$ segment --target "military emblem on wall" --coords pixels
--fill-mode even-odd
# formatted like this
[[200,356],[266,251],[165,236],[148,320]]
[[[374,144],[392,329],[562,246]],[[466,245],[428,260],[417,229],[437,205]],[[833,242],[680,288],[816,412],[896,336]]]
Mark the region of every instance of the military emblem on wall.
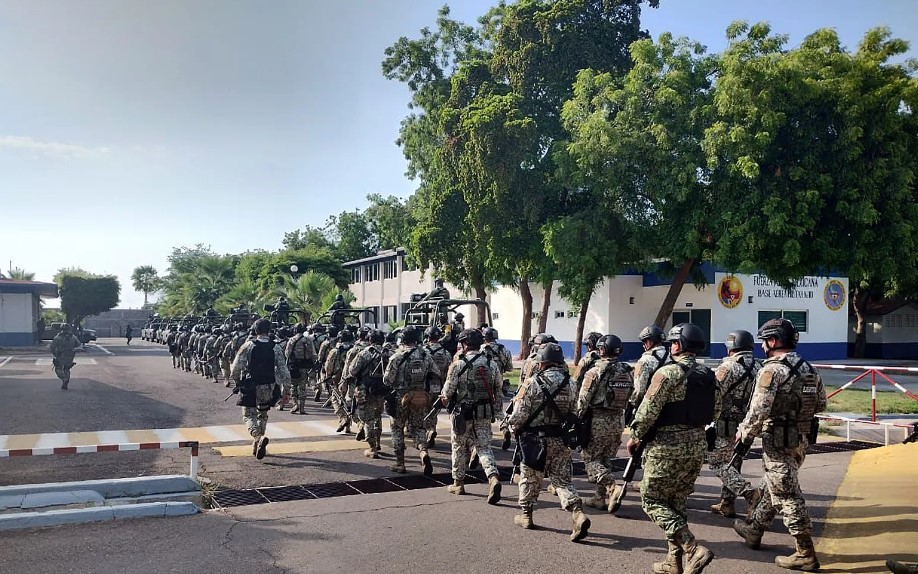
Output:
[[824,301],[826,306],[831,310],[836,311],[840,309],[844,306],[846,298],[846,292],[843,284],[839,280],[833,279],[828,281],[824,289]]
[[718,299],[723,306],[732,309],[740,304],[743,294],[743,289],[741,281],[737,277],[730,275],[721,279],[718,286]]

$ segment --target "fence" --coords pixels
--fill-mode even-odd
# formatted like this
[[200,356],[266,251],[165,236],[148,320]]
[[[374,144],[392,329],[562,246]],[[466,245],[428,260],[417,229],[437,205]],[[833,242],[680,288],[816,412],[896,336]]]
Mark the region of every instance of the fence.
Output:
[[887,376],[885,372],[894,373],[918,373],[918,368],[904,367],[863,366],[828,364],[812,364],[818,369],[827,369],[849,371],[863,371],[862,373],[850,381],[829,394],[827,398],[830,398],[839,393],[847,389],[870,374],[871,380],[871,392],[872,406],[871,421],[876,422],[876,397],[877,376],[879,376],[899,391],[905,394],[913,400],[918,402],[918,397]]
[[846,441],[851,441],[851,435],[852,425],[865,425],[869,426],[882,427],[884,431],[884,445],[890,445],[890,428],[899,428],[903,429],[903,440],[907,439],[913,432],[918,432],[918,423],[909,424],[897,423],[891,423],[879,421],[869,421],[858,419],[818,414],[817,418],[823,420],[831,420],[844,422],[846,426],[846,434],[845,432]]
[[0,450],[0,458],[50,455],[104,452],[119,452],[145,450],[165,450],[183,448],[191,448],[191,454],[189,475],[193,480],[197,478],[198,470],[199,441],[182,441],[178,442],[132,443],[69,446],[59,447],[18,449]]

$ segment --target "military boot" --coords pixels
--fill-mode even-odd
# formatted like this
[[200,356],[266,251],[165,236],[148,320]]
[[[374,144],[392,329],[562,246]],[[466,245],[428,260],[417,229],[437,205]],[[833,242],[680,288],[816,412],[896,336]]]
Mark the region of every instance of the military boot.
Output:
[[298,414],[302,415],[306,415],[305,406],[306,399],[302,398],[300,398],[298,402],[298,408],[299,406]]
[[464,480],[455,479],[453,484],[447,486],[447,489],[450,494],[463,495],[465,494],[464,484]]
[[908,563],[891,560],[887,560],[886,565],[887,569],[894,574],[918,574],[918,563]]
[[301,412],[301,408],[303,405],[302,401],[300,399],[296,399],[294,407],[290,410],[291,414],[300,414]]
[[722,515],[729,518],[735,518],[736,516],[734,501],[726,499],[721,499],[719,503],[711,505],[710,509],[713,513]]
[[533,519],[532,514],[532,506],[524,506],[520,508],[522,512],[514,517],[514,523],[519,526],[525,529],[533,529],[534,527]]
[[349,416],[345,420],[345,424],[344,433],[346,434],[350,434],[351,432],[351,426],[352,422]]
[[809,535],[796,535],[796,552],[788,557],[779,556],[775,558],[775,564],[780,567],[787,569],[807,571],[815,571],[819,569],[820,565],[816,555],[812,537]]
[[668,540],[668,552],[666,561],[653,563],[652,567],[654,574],[683,574],[682,560],[683,554],[682,548],[673,540]]
[[395,451],[396,461],[394,464],[389,467],[391,471],[402,474],[407,473],[404,460],[404,449]]
[[487,503],[491,505],[496,505],[500,501],[502,486],[498,474],[494,474],[489,477],[489,490],[487,499]]
[[339,424],[337,428],[336,427],[336,432],[341,432],[345,430],[349,425],[349,419],[345,416],[341,417],[339,417]]
[[355,437],[355,440],[360,441],[361,441],[365,440],[366,436],[365,425],[361,424],[359,429]]
[[547,494],[554,496],[556,496],[556,489],[554,485],[550,483],[547,488]]
[[591,520],[583,513],[581,505],[577,504],[572,511],[572,531],[569,539],[573,542],[577,542],[585,538],[591,525]]
[[608,497],[607,487],[604,485],[596,484],[596,491],[594,496],[586,499],[584,503],[585,504],[590,507],[602,510],[606,510]]
[[317,387],[315,391],[315,392],[313,400],[315,402],[320,402],[322,393],[321,387]]
[[608,513],[613,514],[617,511],[621,504],[620,497],[623,497],[623,485],[614,485],[609,491],[607,510]]
[[754,523],[748,523],[744,520],[740,519],[736,519],[733,524],[733,528],[737,534],[744,539],[747,546],[754,550],[759,550],[764,530]]
[[762,490],[758,488],[753,488],[742,494],[747,503],[747,520],[751,519],[754,510],[761,500],[763,495]]
[[431,449],[435,447],[435,440],[437,436],[437,432],[438,431],[434,430],[429,433],[426,444],[429,449]]
[[432,461],[427,451],[422,451],[420,457],[423,468],[423,474],[426,476],[431,476],[433,473]]
[[[694,539],[690,542],[681,542],[680,546],[683,551],[683,570],[684,574],[700,574],[709,563],[713,560],[714,556],[713,552],[705,546],[698,544]],[[684,537],[678,539],[684,541]]]
[[369,447],[369,448],[364,451],[364,456],[365,456],[369,458],[377,459],[379,458],[378,453],[378,451],[372,446]]

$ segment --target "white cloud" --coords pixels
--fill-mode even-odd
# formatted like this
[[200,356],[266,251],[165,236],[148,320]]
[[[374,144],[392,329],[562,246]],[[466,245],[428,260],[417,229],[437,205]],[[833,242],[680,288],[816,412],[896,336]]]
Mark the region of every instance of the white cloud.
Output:
[[94,158],[106,156],[111,152],[111,148],[106,146],[98,147],[90,147],[77,144],[56,142],[46,142],[37,140],[31,137],[23,136],[0,136],[0,148],[28,151],[51,156],[59,156],[77,158]]

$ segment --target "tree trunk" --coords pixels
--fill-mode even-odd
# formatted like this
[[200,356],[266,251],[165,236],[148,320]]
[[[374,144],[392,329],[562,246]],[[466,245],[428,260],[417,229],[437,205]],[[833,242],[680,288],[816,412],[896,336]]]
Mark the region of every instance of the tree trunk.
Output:
[[520,347],[519,359],[524,359],[530,353],[529,340],[532,334],[532,324],[531,320],[533,301],[532,295],[528,280],[521,278],[519,286],[523,309],[522,317]]
[[547,319],[550,307],[553,285],[553,281],[551,281],[542,284],[543,292],[542,306],[538,324],[538,332],[545,333],[547,328]]
[[148,303],[148,292],[146,291],[144,291],[144,305],[145,307]]
[[583,334],[585,323],[585,318],[588,310],[589,304],[592,294],[584,299],[581,303],[574,343],[574,364],[576,364],[580,361],[582,348]]
[[695,258],[690,258],[685,260],[674,278],[655,320],[654,324],[663,329],[670,317],[676,302],[689,276],[690,271],[696,260]]
[[864,358],[867,340],[865,311],[870,301],[870,288],[854,287],[852,301],[857,321],[856,334],[853,353],[853,358]]
[[[472,283],[475,298],[479,299],[483,301],[486,300],[487,293],[486,292],[483,278],[476,278]],[[476,306],[474,309],[474,319],[471,325],[467,324],[467,326],[473,326],[475,328],[485,321],[486,317],[483,309]]]

